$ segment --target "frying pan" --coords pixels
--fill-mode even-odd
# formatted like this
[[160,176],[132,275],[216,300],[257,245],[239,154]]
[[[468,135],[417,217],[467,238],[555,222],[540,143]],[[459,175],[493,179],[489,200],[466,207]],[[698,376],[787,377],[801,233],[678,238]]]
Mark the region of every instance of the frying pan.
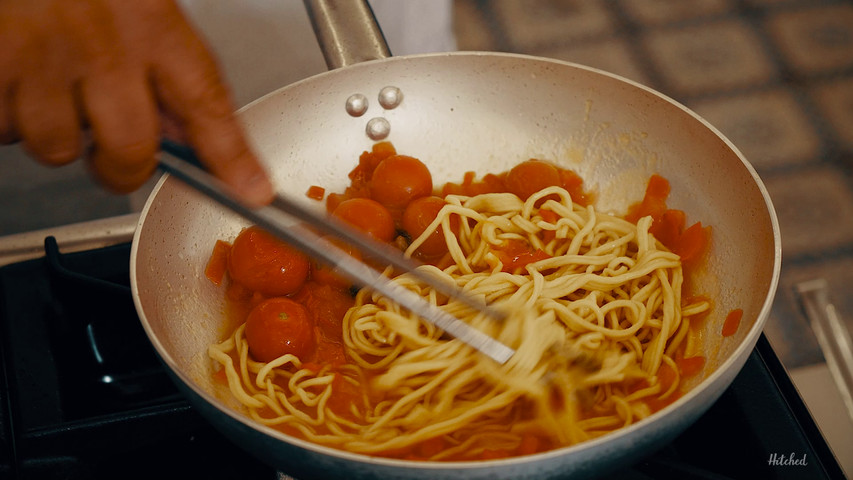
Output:
[[[714,309],[700,338],[708,363],[687,394],[657,413],[626,428],[587,442],[543,453],[509,459],[446,463],[385,459],[339,451],[294,438],[252,421],[219,382],[214,382],[207,347],[226,336],[224,292],[206,279],[203,271],[215,239],[233,239],[247,222],[166,175],[162,177],[143,208],[133,241],[130,266],[133,295],[140,320],[152,344],[176,384],[203,416],[240,446],[281,471],[298,478],[409,479],[535,479],[596,477],[613,468],[627,466],[675,438],[714,403],[740,370],[758,338],[769,313],[780,273],[781,251],[777,219],[765,187],[746,159],[723,135],[696,114],[660,93],[615,75],[573,63],[513,54],[470,52],[391,57],[367,4],[357,2],[311,1],[306,3],[331,70],[268,94],[240,110],[240,117],[254,146],[266,164],[279,191],[314,208],[323,208],[304,196],[309,185],[322,185],[329,191],[342,191],[359,154],[381,137],[392,142],[399,152],[420,158],[430,168],[436,184],[461,180],[465,171],[501,172],[528,158],[546,159],[577,171],[597,194],[599,210],[624,213],[629,204],[642,198],[646,182],[653,172],[665,176],[673,186],[668,205],[686,211],[689,221],[713,226],[712,241],[706,265],[697,272],[694,288],[713,299]],[[723,316],[735,307],[744,310],[742,325],[733,337],[720,336]],[[396,88],[398,105],[379,103],[380,92],[388,86]],[[366,98],[366,110],[346,107],[353,94]]]

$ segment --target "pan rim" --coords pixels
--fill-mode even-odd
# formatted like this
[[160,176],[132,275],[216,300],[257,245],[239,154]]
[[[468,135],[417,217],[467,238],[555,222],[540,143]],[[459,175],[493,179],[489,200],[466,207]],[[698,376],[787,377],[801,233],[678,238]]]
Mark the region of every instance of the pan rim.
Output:
[[392,62],[414,62],[445,57],[490,57],[557,65],[579,69],[611,78],[642,90],[688,114],[694,120],[699,122],[730,149],[744,165],[763,199],[773,236],[773,265],[769,284],[755,321],[728,358],[721,362],[714,371],[680,398],[661,410],[628,426],[594,439],[532,455],[490,460],[441,462],[407,460],[373,456],[337,449],[287,435],[273,428],[257,423],[243,413],[229,407],[200,387],[181,369],[156,336],[151,328],[140,300],[140,287],[137,282],[137,261],[145,220],[159,192],[177,180],[166,174],[160,178],[142,209],[132,241],[130,263],[131,288],[135,305],[142,325],[160,358],[174,375],[188,388],[222,413],[254,430],[294,446],[347,461],[398,468],[415,468],[435,471],[480,469],[532,463],[556,457],[576,457],[591,449],[596,449],[608,444],[615,445],[632,435],[641,435],[661,423],[679,423],[680,415],[686,413],[684,406],[710,393],[713,397],[697,415],[701,415],[728,386],[740,370],[757,342],[770,313],[780,279],[782,250],[779,222],[768,191],[755,169],[738,148],[714,126],[687,107],[667,95],[635,81],[613,73],[572,62],[523,54],[498,52],[460,51],[451,52],[398,56],[364,62],[318,74],[282,87],[258,98],[238,110],[239,115],[277,94],[322,77],[344,74],[354,69],[366,69]]

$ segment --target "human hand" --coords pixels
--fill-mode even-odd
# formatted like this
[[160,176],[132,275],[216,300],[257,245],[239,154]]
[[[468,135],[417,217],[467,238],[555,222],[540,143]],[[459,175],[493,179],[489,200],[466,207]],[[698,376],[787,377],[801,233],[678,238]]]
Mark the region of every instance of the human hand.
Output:
[[267,176],[251,150],[235,116],[230,94],[218,71],[215,60],[172,0],[0,0],[0,103],[0,144],[20,142],[34,158],[49,165],[63,165],[78,158],[85,151],[95,178],[111,190],[122,193],[133,191],[142,185],[157,167],[156,153],[165,130],[173,139],[189,143],[209,170],[249,204],[260,205],[270,201],[274,192]]

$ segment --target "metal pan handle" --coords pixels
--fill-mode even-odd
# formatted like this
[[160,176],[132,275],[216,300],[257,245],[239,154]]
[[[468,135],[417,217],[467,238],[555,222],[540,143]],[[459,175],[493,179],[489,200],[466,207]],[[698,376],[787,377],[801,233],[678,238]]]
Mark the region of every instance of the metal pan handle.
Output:
[[795,289],[804,312],[811,324],[812,329],[823,351],[827,366],[838,388],[851,420],[853,420],[853,340],[848,329],[840,318],[835,306],[830,300],[828,290],[828,282],[823,278],[798,283]]
[[384,36],[367,1],[361,0],[303,0],[319,44],[329,69],[335,69],[366,61],[388,58],[391,54]]

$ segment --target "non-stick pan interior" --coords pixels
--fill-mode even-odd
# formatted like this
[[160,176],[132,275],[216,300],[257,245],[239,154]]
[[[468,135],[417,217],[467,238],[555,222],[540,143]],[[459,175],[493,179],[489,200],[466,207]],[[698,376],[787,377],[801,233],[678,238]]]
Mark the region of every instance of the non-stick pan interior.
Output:
[[[284,88],[249,105],[240,113],[249,134],[281,192],[320,209],[323,205],[304,196],[310,185],[321,185],[328,191],[342,191],[359,154],[375,142],[365,134],[368,121],[383,117],[390,126],[389,139],[399,152],[420,158],[432,171],[435,183],[461,180],[464,172],[501,172],[530,157],[549,160],[574,169],[598,195],[598,209],[620,213],[642,197],[648,176],[658,172],[672,183],[669,206],[687,211],[688,221],[712,226],[712,249],[695,282],[695,290],[714,299],[714,311],[702,337],[709,360],[703,384],[674,405],[632,429],[652,428],[659,415],[694,418],[713,401],[701,397],[717,395],[733,379],[758,337],[775,291],[780,261],[778,228],[768,196],[755,172],[727,140],[695,115],[663,96],[624,79],[568,63],[507,54],[454,53],[411,57],[396,57],[335,70]],[[168,177],[158,185],[145,207],[134,242],[132,265],[133,289],[143,324],[162,358],[192,390],[225,411],[231,395],[212,379],[207,347],[225,336],[223,289],[213,286],[202,273],[216,239],[232,239],[247,223]],[[736,307],[744,310],[744,321],[735,337],[723,338],[719,330],[724,315]],[[397,108],[385,108],[378,102],[379,91],[388,86],[397,87],[404,97]],[[356,117],[347,112],[346,101],[353,94],[363,94],[369,102],[365,114]]]

